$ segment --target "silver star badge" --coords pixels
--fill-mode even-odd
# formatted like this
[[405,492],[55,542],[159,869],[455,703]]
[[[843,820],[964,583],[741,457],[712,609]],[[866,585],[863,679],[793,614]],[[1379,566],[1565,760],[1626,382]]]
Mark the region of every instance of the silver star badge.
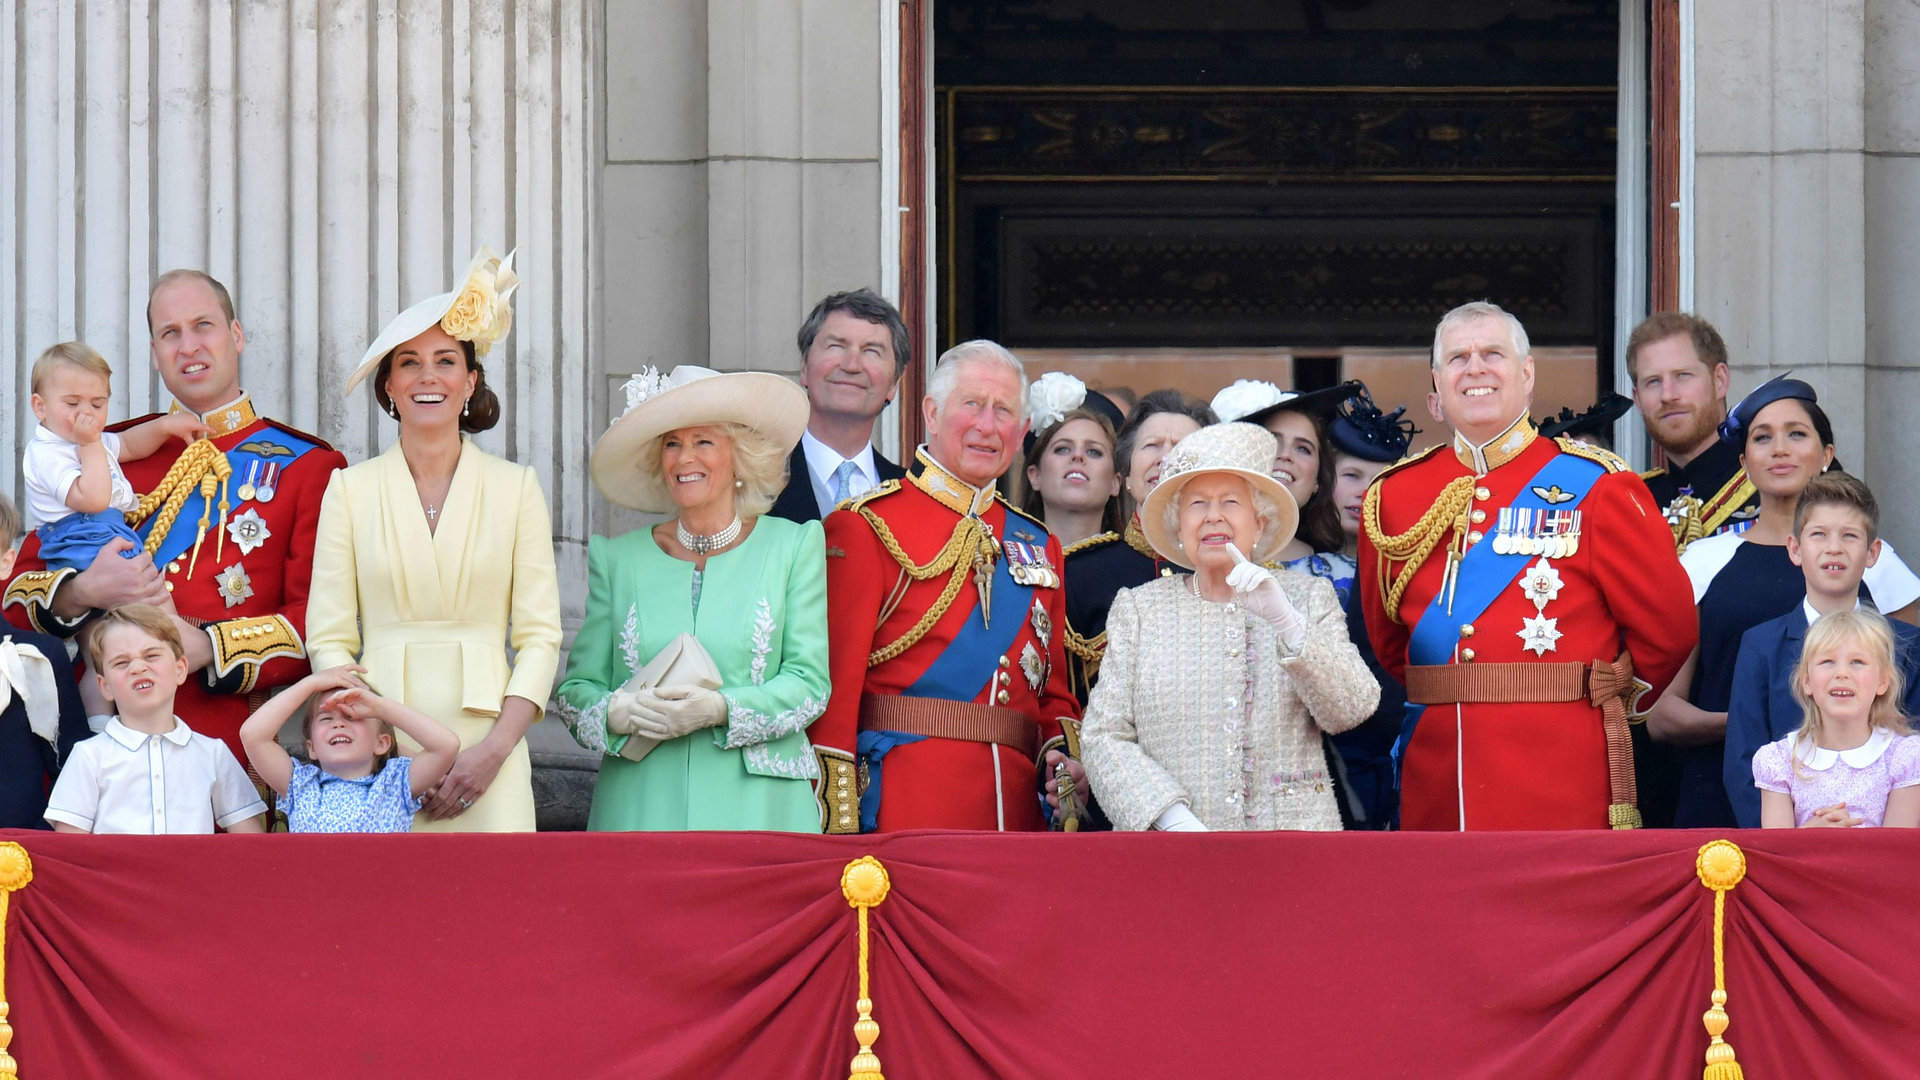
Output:
[[1031,610],[1031,622],[1037,636],[1043,646],[1050,644],[1051,626],[1051,618],[1044,605],[1036,598]]
[[1557,628],[1557,619],[1540,615],[1523,619],[1523,629],[1516,634],[1522,638],[1524,649],[1532,651],[1541,656],[1556,649],[1556,643],[1563,635]]
[[216,579],[218,590],[228,609],[237,606],[253,596],[254,592],[251,586],[250,578],[240,562],[223,569]]
[[1543,611],[1546,604],[1557,598],[1564,584],[1557,570],[1543,557],[1539,562],[1528,568],[1521,578],[1522,591],[1535,605],[1537,611]]
[[228,535],[238,547],[242,555],[250,554],[257,549],[272,535],[265,521],[259,515],[255,509],[251,507],[232,519],[227,526]]
[[1032,690],[1037,693],[1046,680],[1046,663],[1030,641],[1024,646],[1020,658],[1020,666]]

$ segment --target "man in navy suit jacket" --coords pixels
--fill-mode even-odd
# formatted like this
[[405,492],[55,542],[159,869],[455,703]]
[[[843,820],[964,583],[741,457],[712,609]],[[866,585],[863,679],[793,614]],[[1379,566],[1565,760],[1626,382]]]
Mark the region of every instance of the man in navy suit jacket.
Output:
[[800,380],[808,395],[811,409],[808,427],[790,456],[788,481],[769,513],[797,522],[821,519],[842,500],[862,494],[883,482],[904,477],[904,469],[874,451],[871,439],[876,418],[892,399],[911,357],[910,337],[897,308],[873,291],[866,288],[830,295],[817,304],[797,334],[802,363]]

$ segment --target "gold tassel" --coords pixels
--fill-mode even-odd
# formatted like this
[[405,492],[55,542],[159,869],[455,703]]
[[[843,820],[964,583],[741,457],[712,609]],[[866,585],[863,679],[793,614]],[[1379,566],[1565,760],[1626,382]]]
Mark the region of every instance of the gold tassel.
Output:
[[1703,1080],[1744,1080],[1733,1049],[1722,1037],[1730,1022],[1725,1006],[1726,1002],[1724,959],[1724,911],[1726,894],[1743,880],[1746,870],[1745,854],[1732,842],[1723,839],[1710,842],[1699,849],[1696,862],[1696,872],[1702,884],[1714,891],[1713,963],[1715,988],[1711,996],[1712,1005],[1702,1018],[1711,1043],[1706,1051]]
[[847,864],[841,880],[841,891],[858,913],[858,964],[859,998],[855,1005],[859,1016],[854,1027],[859,1050],[851,1063],[850,1080],[883,1080],[880,1061],[871,1049],[879,1034],[879,1026],[872,1018],[872,1002],[869,995],[869,955],[868,910],[882,902],[890,891],[890,881],[884,866],[872,856],[864,856]]
[[4,932],[11,894],[25,887],[32,879],[32,863],[27,851],[16,842],[0,842],[0,1080],[17,1080],[18,1070],[17,1063],[8,1051],[13,1035],[13,1029],[8,1021],[9,1007],[5,999],[4,980],[5,965]]

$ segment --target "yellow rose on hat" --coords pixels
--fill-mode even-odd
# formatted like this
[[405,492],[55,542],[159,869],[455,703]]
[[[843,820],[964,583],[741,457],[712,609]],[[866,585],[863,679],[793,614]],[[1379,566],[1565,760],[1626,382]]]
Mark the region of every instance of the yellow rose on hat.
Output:
[[475,342],[477,351],[485,351],[492,341],[481,342],[481,335],[493,322],[497,295],[490,281],[477,272],[466,283],[453,305],[441,319],[442,328],[455,339]]

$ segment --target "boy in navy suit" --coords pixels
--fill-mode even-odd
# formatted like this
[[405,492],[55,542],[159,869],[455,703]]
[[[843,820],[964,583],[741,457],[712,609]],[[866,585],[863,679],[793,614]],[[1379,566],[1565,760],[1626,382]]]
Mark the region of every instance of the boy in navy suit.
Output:
[[[1799,730],[1804,720],[1803,708],[1794,700],[1791,682],[1807,629],[1819,616],[1859,606],[1863,573],[1877,561],[1881,548],[1877,502],[1864,482],[1844,472],[1830,471],[1811,480],[1796,505],[1793,534],[1788,540],[1789,556],[1801,567],[1806,581],[1806,597],[1801,607],[1749,629],[1741,640],[1729,705],[1723,779],[1740,827],[1760,827],[1761,798],[1753,783],[1752,758],[1759,748]],[[1903,710],[1911,717],[1920,714],[1920,628],[1893,620],[1898,660],[1904,682]]]
[[[0,828],[48,828],[43,818],[50,785],[74,745],[91,735],[64,641],[49,635],[17,629],[0,622]],[[23,531],[21,516],[12,502],[0,494],[0,582],[9,576]]]

